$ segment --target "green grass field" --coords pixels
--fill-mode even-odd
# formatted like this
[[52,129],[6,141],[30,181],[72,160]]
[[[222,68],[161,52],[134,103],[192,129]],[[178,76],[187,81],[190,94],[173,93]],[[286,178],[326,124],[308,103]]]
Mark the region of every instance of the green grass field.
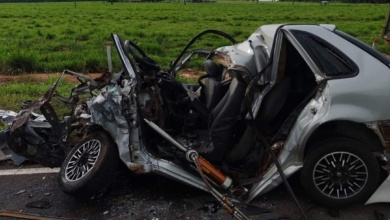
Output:
[[[206,29],[216,29],[224,31],[232,35],[239,41],[246,39],[259,25],[274,23],[332,23],[337,25],[339,29],[359,38],[370,45],[374,38],[380,39],[381,32],[389,9],[388,5],[368,4],[348,4],[332,3],[326,6],[322,6],[318,3],[303,3],[279,2],[269,3],[239,2],[198,3],[189,3],[185,4],[176,2],[154,3],[116,3],[112,5],[106,2],[79,2],[76,9],[73,2],[65,3],[30,3],[0,4],[0,74],[14,74],[28,72],[59,72],[66,68],[83,72],[101,72],[107,68],[104,43],[110,40],[110,33],[117,33],[138,43],[149,55],[166,68],[193,36]],[[213,39],[205,39],[196,46],[212,48],[228,43],[218,38]],[[378,49],[382,52],[390,53],[390,46],[379,45]]]
[[[389,8],[389,5],[367,4],[344,4],[332,3],[327,6],[322,6],[318,3],[298,3],[284,2],[265,3],[243,2],[226,2],[212,3],[161,3],[117,3],[111,4],[104,2],[79,2],[76,9],[73,3],[32,3],[0,4],[0,74],[15,74],[29,72],[60,72],[66,68],[82,72],[104,72],[107,67],[106,60],[105,43],[111,40],[110,33],[118,33],[124,38],[131,39],[139,45],[164,68],[168,67],[170,62],[178,55],[186,44],[197,34],[206,29],[216,29],[224,31],[232,35],[239,41],[246,39],[249,35],[261,25],[275,23],[332,23],[337,25],[339,29],[352,35],[369,44],[376,38],[379,40]],[[37,100],[55,79],[51,79],[46,82],[33,81],[28,76],[19,81],[0,86],[0,109],[9,109],[17,112],[23,100]],[[202,48],[214,48],[229,43],[225,41],[215,37],[202,39],[195,47]],[[384,45],[381,39],[377,48],[382,52],[390,54],[390,45]],[[60,90],[65,93],[70,90],[73,84],[64,83]]]

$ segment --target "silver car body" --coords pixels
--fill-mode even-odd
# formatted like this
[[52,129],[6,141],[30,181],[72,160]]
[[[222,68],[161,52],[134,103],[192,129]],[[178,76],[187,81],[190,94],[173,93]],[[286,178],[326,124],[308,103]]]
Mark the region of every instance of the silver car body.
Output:
[[[285,144],[279,159],[285,171],[286,175],[291,175],[303,165],[303,158],[304,148],[309,137],[320,125],[331,121],[342,120],[346,120],[370,125],[374,122],[388,120],[390,117],[389,111],[390,103],[386,101],[390,99],[390,94],[388,91],[388,86],[390,82],[390,73],[389,66],[387,66],[356,46],[332,32],[335,28],[330,25],[323,26],[315,25],[291,25],[280,29],[292,38],[294,37],[288,34],[290,30],[300,30],[314,34],[340,49],[358,65],[359,73],[354,77],[327,81],[327,84],[321,96],[317,99],[313,99],[305,108],[301,113]],[[282,180],[276,170],[276,167],[272,167],[264,177],[262,181],[252,188],[248,200],[252,199],[260,194],[264,193],[280,184]],[[367,204],[377,202],[390,202],[390,177],[388,177],[377,191],[367,202]],[[260,27],[257,34],[264,34],[267,46],[272,45],[274,38],[275,32],[280,25],[273,25]],[[313,72],[318,74],[317,77],[320,80],[325,77],[314,65],[311,65]],[[306,56],[302,49],[302,56],[306,58],[308,63],[311,62],[310,57]],[[383,140],[379,133],[379,139]]]
[[[334,33],[335,25],[263,25],[251,35],[248,40],[236,45],[219,48],[215,50],[229,56],[231,61],[228,65],[229,69],[239,66],[245,66],[252,76],[266,68],[264,75],[259,80],[259,84],[269,82],[268,86],[257,97],[253,104],[253,112],[257,111],[263,98],[274,84],[276,80],[280,46],[283,37],[287,38],[294,46],[301,55],[315,75],[317,82],[325,81],[326,83],[321,93],[315,96],[304,108],[298,117],[278,157],[286,176],[290,176],[301,168],[304,162],[304,150],[309,137],[324,123],[341,120],[365,124],[375,131],[381,141],[385,144],[384,139],[378,129],[378,122],[390,119],[390,93],[388,92],[390,83],[390,71],[389,67],[355,45]],[[187,172],[177,165],[171,162],[157,158],[148,153],[143,144],[138,138],[141,133],[140,127],[135,126],[128,132],[119,132],[118,128],[113,126],[103,126],[115,137],[121,153],[121,159],[133,171],[140,173],[154,172],[183,182],[203,190],[207,189],[199,177]],[[292,33],[293,30],[303,31],[319,37],[338,48],[358,66],[358,74],[352,77],[329,80],[320,70]],[[282,182],[275,166],[272,166],[254,186],[249,192],[247,202],[277,186]],[[390,202],[390,177],[387,178],[366,203],[383,202]],[[123,62],[128,69],[129,75],[134,78],[130,79],[125,87],[125,91],[135,98],[134,90],[136,82],[135,76],[127,57],[123,56]],[[141,104],[150,98],[148,94],[139,94],[138,98]],[[264,58],[262,62],[257,61],[254,50],[258,50]],[[272,52],[274,57],[273,63],[268,68],[267,63]],[[127,146],[126,139],[130,141],[130,152]],[[138,117],[136,111],[132,112],[134,119]],[[99,125],[98,120],[93,121]]]

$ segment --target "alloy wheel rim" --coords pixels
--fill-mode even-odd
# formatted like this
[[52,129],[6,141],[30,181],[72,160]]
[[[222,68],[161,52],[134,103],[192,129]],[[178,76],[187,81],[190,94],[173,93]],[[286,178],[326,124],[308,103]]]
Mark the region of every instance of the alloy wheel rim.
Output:
[[349,198],[356,195],[363,189],[367,182],[368,178],[368,170],[366,165],[359,157],[354,154],[347,152],[340,152],[331,153],[324,156],[318,161],[314,168],[313,173],[313,177],[314,183],[316,187],[323,195],[336,199],[344,199]]
[[76,150],[67,164],[65,170],[65,176],[66,180],[71,182],[76,181],[80,179],[85,176],[89,172],[90,172],[95,165],[98,158],[100,154],[101,148],[101,143],[98,139],[93,139],[88,141],[83,144]]

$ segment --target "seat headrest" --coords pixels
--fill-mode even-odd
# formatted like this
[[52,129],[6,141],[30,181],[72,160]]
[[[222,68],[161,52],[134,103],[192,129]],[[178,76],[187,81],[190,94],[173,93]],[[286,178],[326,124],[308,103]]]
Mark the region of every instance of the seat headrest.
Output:
[[221,76],[222,74],[223,69],[222,69],[221,65],[220,65],[216,63],[212,60],[209,59],[204,62],[204,66],[206,73],[213,77],[217,78]]

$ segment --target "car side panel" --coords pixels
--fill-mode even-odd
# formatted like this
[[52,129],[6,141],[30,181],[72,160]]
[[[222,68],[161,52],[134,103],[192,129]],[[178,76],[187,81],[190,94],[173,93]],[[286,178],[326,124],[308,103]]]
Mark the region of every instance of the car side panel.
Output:
[[[390,119],[390,68],[367,53],[339,36],[328,30],[317,26],[302,26],[298,25],[292,27],[309,32],[327,41],[338,48],[355,62],[359,69],[359,73],[353,77],[329,80],[326,89],[329,93],[323,93],[322,98],[327,102],[326,106],[328,106],[326,112],[322,113],[323,117],[319,117],[311,121],[309,129],[305,132],[301,133],[300,137],[296,137],[299,148],[303,148],[311,133],[322,124],[329,121],[342,120],[347,120],[362,123]],[[302,113],[298,121],[302,120]],[[303,149],[299,151],[302,153]]]

